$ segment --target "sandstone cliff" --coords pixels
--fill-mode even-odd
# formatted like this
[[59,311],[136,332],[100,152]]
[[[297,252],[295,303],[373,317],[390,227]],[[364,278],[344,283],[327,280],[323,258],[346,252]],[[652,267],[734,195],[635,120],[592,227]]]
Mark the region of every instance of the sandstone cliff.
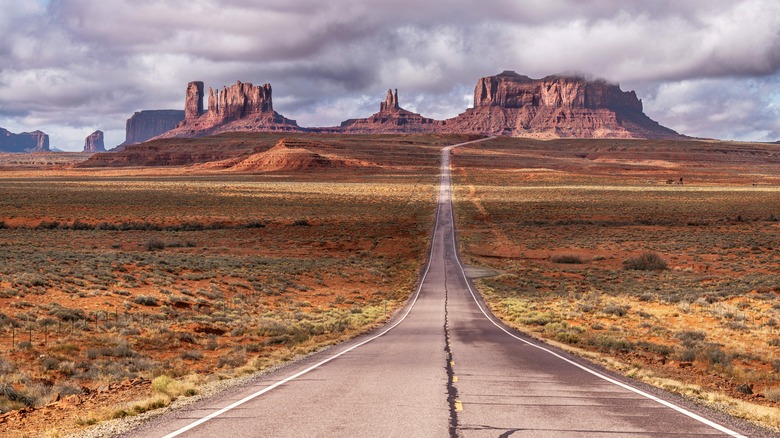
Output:
[[27,132],[18,134],[12,133],[6,129],[0,128],[0,152],[38,152],[49,151],[49,139],[48,135],[40,131]]
[[679,134],[658,124],[643,113],[642,103],[633,91],[625,92],[616,85],[600,80],[588,80],[583,77],[556,75],[535,80],[508,70],[498,75],[481,78],[476,85],[474,95],[474,107],[455,118],[447,120],[447,130],[454,132],[471,132],[492,135],[526,136],[548,138],[566,137],[589,138],[682,138]]
[[362,134],[381,133],[424,133],[439,132],[441,123],[434,120],[406,110],[400,107],[398,100],[398,93],[396,88],[395,92],[388,90],[385,101],[380,103],[380,111],[365,119],[352,119],[342,122],[337,132],[350,133],[354,134],[358,133]]
[[104,132],[98,130],[86,137],[83,152],[105,152],[104,139]]
[[205,95],[203,82],[195,81],[188,84],[185,96],[185,119],[173,129],[159,136],[159,138],[188,137],[195,137],[233,131],[282,131],[303,132],[295,121],[287,119],[274,111],[272,103],[272,89],[270,84],[259,86],[238,81],[235,85],[217,90],[209,88],[207,106],[205,112],[203,102]]
[[136,113],[126,121],[126,138],[125,142],[119,145],[119,149],[131,144],[141,143],[166,132],[176,127],[185,117],[185,111],[177,110],[144,110]]

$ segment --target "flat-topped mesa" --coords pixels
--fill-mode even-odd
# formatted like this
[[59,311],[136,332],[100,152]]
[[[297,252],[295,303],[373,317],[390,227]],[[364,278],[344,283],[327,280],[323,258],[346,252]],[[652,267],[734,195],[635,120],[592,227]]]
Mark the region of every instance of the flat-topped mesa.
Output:
[[49,136],[43,132],[38,130],[31,132],[25,132],[18,134],[13,133],[0,127],[0,152],[42,152],[50,150],[49,141]]
[[634,91],[623,92],[618,85],[610,84],[603,80],[588,80],[582,76],[551,75],[537,81],[511,71],[505,71],[498,75],[481,78],[475,87],[474,100],[474,108],[494,105],[506,108],[538,107],[567,108],[607,109],[642,112],[642,102],[637,97]]
[[134,113],[126,122],[126,137],[124,142],[117,147],[121,149],[128,145],[140,143],[162,134],[174,128],[185,119],[185,115],[186,111],[178,110],[143,110]]
[[633,91],[623,92],[617,84],[611,84],[601,79],[591,80],[579,75],[552,75],[538,80],[510,71],[505,71],[497,75],[479,79],[474,92],[474,107],[454,118],[446,121],[446,129],[455,132],[547,138],[569,137],[574,138],[656,138],[679,139],[684,137],[652,120],[643,113],[642,103]]

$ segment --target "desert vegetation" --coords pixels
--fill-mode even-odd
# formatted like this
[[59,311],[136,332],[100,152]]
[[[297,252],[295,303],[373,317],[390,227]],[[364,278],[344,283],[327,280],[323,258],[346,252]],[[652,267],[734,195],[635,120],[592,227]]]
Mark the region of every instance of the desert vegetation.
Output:
[[[777,266],[780,205],[780,152],[776,147],[749,145],[606,140],[548,141],[500,139],[458,150],[453,161],[461,248],[467,262],[501,271],[499,276],[478,280],[477,285],[495,314],[519,329],[593,356],[632,376],[715,404],[777,428],[780,377],[780,291]],[[665,180],[685,177],[685,185],[666,186]]]
[[[354,155],[409,154],[412,158],[398,167],[376,166],[370,170],[346,168],[284,174],[222,174],[218,171],[184,175],[192,169],[174,167],[161,169],[8,171],[0,176],[0,413],[0,433],[12,433],[22,417],[28,431],[59,433],[107,419],[139,414],[198,392],[202,383],[257,371],[353,336],[381,323],[410,296],[424,258],[435,207],[439,137],[431,137],[427,147],[423,139],[384,151],[388,140],[351,144]],[[347,149],[334,139],[331,148]],[[79,414],[75,421],[72,410],[78,405]]]

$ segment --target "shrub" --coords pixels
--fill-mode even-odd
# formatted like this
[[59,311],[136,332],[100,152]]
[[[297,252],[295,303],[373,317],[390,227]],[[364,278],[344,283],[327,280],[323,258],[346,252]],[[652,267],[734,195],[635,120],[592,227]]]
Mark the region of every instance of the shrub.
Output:
[[291,224],[294,226],[310,226],[310,224],[308,220],[304,219],[300,219],[295,221]]
[[678,332],[675,337],[680,340],[681,344],[686,347],[690,348],[702,342],[706,338],[706,334],[704,332],[691,330],[689,331]]
[[152,386],[153,390],[159,393],[168,394],[168,389],[171,384],[174,380],[172,378],[166,375],[160,375],[152,380]]
[[625,316],[630,308],[630,306],[623,306],[615,304],[608,304],[603,310],[604,314],[613,315],[621,317]]
[[588,344],[596,347],[602,350],[626,352],[632,351],[635,347],[633,343],[627,340],[612,337],[604,335],[597,335],[588,339]]
[[774,388],[770,388],[766,389],[765,394],[766,399],[777,402],[780,402],[780,387],[776,387]]
[[584,259],[580,256],[572,254],[564,254],[560,255],[555,255],[550,258],[553,263],[564,264],[581,264],[585,263]]
[[59,367],[59,362],[56,358],[52,357],[47,357],[45,358],[44,358],[41,365],[43,370],[48,371],[53,371],[58,369]]
[[197,344],[197,340],[194,335],[190,333],[180,332],[177,335],[178,340],[183,343],[196,344]]
[[161,250],[165,248],[165,244],[162,240],[155,238],[146,241],[145,244],[146,249],[149,251]]
[[58,228],[60,225],[60,223],[56,221],[41,221],[37,227],[39,229],[47,229],[49,230]]
[[93,230],[97,227],[96,226],[88,223],[81,222],[81,221],[77,219],[75,220],[74,220],[70,227],[73,230]]
[[693,348],[685,348],[678,354],[678,359],[683,362],[693,362],[696,358],[697,350]]
[[181,358],[185,360],[200,360],[203,358],[203,354],[199,351],[197,350],[186,350],[188,351],[184,351],[181,355]]
[[780,347],[780,338],[775,338],[770,340],[768,342],[769,346]]
[[63,321],[76,321],[85,319],[85,315],[82,309],[78,309],[68,308],[55,303],[49,311],[48,314],[53,317],[59,319]]
[[732,356],[726,353],[721,349],[716,347],[712,347],[705,351],[705,357],[711,364],[715,365],[730,366],[732,362]]
[[228,366],[234,368],[244,365],[247,361],[246,353],[244,349],[240,349],[224,356],[220,357],[217,364],[218,368],[222,368],[224,366]]
[[133,302],[140,305],[149,306],[156,306],[157,304],[157,299],[151,296],[139,295],[133,299]]
[[623,265],[624,269],[629,270],[656,271],[660,271],[668,269],[666,261],[661,258],[661,256],[655,253],[647,252],[635,257],[624,260]]

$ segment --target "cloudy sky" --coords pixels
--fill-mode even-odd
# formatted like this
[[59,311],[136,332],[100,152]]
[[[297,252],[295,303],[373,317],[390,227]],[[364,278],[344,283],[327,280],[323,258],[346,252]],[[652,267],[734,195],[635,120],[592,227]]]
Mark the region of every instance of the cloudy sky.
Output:
[[403,0],[376,2],[365,0],[0,0],[0,127],[16,132],[40,129],[50,134],[52,146],[65,150],[81,150],[86,135],[99,128],[105,132],[107,148],[123,142],[125,120],[139,109],[182,109],[187,81],[200,80],[215,88],[237,81],[273,84],[275,110],[305,126],[328,126],[376,112],[388,87],[398,88],[401,106],[434,118],[451,118],[471,106],[476,79],[509,69],[536,78],[560,72],[580,72],[620,83],[623,90],[636,90],[649,117],[682,133],[695,136],[756,141],[780,140],[780,2],[773,0],[486,0],[468,2]]

